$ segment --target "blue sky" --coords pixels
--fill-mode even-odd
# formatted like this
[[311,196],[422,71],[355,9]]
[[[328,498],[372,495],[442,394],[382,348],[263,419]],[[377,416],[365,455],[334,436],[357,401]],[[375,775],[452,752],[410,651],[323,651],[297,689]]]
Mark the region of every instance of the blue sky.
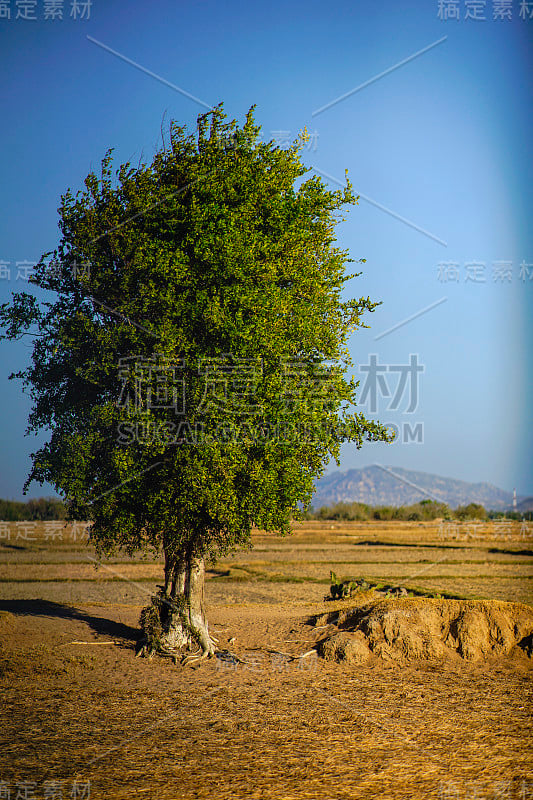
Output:
[[[45,0],[35,3],[34,20],[15,17],[20,4],[10,0],[11,18],[0,18],[3,111],[0,138],[2,168],[0,234],[0,302],[28,287],[16,262],[33,262],[58,243],[57,211],[60,195],[69,187],[76,191],[111,146],[116,162],[150,160],[171,118],[194,128],[197,114],[224,100],[226,113],[240,121],[253,103],[265,139],[292,140],[305,125],[311,137],[302,156],[335,189],[346,168],[361,199],[338,229],[338,243],[356,259],[365,258],[362,276],[350,282],[345,295],[370,297],[383,303],[366,321],[373,327],[355,334],[349,343],[361,392],[372,375],[364,367],[373,362],[381,367],[374,411],[369,401],[360,410],[399,427],[399,441],[392,445],[343,446],[342,470],[378,462],[473,481],[488,481],[521,494],[533,494],[532,437],[533,378],[531,373],[533,240],[530,224],[533,169],[531,126],[533,3],[480,2],[335,2],[259,3],[213,0],[148,3],[94,0],[83,18],[72,18],[72,1],[64,1],[63,19],[45,19]],[[29,404],[18,383],[7,381],[8,373],[28,363],[30,343],[0,343],[0,497],[19,497],[38,440],[24,436]],[[407,367],[412,356],[423,370],[413,384]],[[49,493],[49,489],[33,484],[30,497]],[[407,380],[404,393],[397,392],[402,373]],[[485,19],[467,19],[475,7]],[[454,6],[460,19],[444,19]]]

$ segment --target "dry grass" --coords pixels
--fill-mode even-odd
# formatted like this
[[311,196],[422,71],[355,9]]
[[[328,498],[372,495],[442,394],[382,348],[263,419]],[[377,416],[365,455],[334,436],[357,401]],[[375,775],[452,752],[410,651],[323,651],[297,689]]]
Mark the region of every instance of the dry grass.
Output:
[[[406,572],[430,568],[410,581],[435,590],[518,601],[531,597],[532,543],[521,538],[442,542],[436,525],[373,523],[328,526],[312,523],[299,526],[293,537],[283,540],[257,533],[255,552],[237,554],[213,571],[206,587],[211,626],[222,642],[246,662],[237,666],[214,659],[196,670],[175,668],[170,661],[132,658],[140,607],[161,576],[160,565],[114,561],[112,573],[94,572],[83,547],[74,542],[4,542],[0,549],[0,686],[3,704],[3,744],[0,754],[0,782],[36,781],[36,798],[43,798],[43,780],[63,781],[63,797],[69,797],[74,778],[90,780],[92,800],[127,798],[241,798],[339,800],[346,798],[465,798],[522,797],[533,796],[531,761],[531,664],[503,659],[474,664],[455,659],[409,663],[401,667],[383,662],[348,667],[313,657],[292,660],[273,651],[299,655],[312,648],[320,634],[308,620],[346,605],[322,602],[331,567],[342,577],[376,574],[408,583]],[[71,645],[72,641],[110,641],[116,646]]]

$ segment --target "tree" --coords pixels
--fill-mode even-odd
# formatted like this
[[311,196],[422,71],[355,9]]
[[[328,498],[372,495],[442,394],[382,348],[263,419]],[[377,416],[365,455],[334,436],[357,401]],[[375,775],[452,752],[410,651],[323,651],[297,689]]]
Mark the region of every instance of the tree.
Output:
[[480,504],[472,502],[467,505],[459,506],[455,509],[454,514],[455,518],[463,520],[468,519],[487,519],[487,513],[484,507]]
[[289,534],[291,517],[310,500],[316,478],[344,441],[392,440],[385,427],[354,412],[356,383],[343,375],[350,362],[345,342],[352,331],[363,325],[362,314],[376,308],[369,298],[341,301],[348,253],[334,246],[338,209],[357,200],[348,179],[344,190],[329,191],[317,176],[296,184],[308,172],[299,159],[306,132],[287,149],[261,142],[251,107],[241,128],[223,114],[222,104],[198,119],[195,135],[171,122],[168,140],[149,165],[123,165],[113,174],[111,150],[103,158],[100,177],[90,172],[83,192],[66,192],[59,207],[61,239],[56,250],[44,254],[37,265],[31,283],[54,294],[51,301],[20,292],[0,310],[5,339],[35,335],[31,365],[11,377],[21,378],[33,401],[27,432],[49,429],[49,441],[33,455],[33,466],[26,483],[49,481],[66,500],[70,518],[91,520],[90,539],[101,557],[118,551],[165,554],[164,584],[142,615],[145,650],[175,655],[198,644],[203,658],[215,652],[203,607],[204,563],[239,547],[250,547],[252,527]]

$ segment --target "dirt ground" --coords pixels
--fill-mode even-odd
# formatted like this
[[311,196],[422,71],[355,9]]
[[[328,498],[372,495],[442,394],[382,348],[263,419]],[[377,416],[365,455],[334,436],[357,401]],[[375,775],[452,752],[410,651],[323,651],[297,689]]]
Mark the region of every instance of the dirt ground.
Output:
[[480,529],[447,531],[437,524],[401,523],[303,523],[286,539],[256,534],[254,551],[238,553],[211,568],[205,591],[211,630],[228,653],[194,668],[174,666],[169,659],[134,659],[140,611],[161,578],[161,563],[117,558],[95,569],[94,556],[76,533],[38,526],[28,529],[13,524],[0,530],[0,690],[2,698],[0,765],[0,797],[58,800],[65,798],[176,798],[260,798],[276,800],[399,799],[533,798],[531,691],[533,661],[524,654],[470,662],[453,653],[446,658],[392,663],[379,657],[358,665],[323,660],[314,650],[325,631],[315,623],[320,616],[356,605],[356,600],[325,602],[331,569],[342,579],[364,577],[428,591],[530,604],[533,600],[533,531]]

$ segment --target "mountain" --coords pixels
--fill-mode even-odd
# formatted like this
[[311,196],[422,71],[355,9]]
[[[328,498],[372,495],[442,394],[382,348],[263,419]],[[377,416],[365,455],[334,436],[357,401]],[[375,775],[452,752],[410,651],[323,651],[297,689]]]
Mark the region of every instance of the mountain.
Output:
[[374,465],[360,469],[352,469],[345,472],[338,471],[325,476],[317,481],[316,490],[311,502],[315,509],[339,502],[359,502],[371,505],[385,505],[394,506],[409,505],[427,498],[444,502],[452,508],[474,502],[482,505],[489,510],[507,510],[512,508],[513,494],[488,483],[472,483],[431,474],[395,467]]
[[516,510],[521,513],[525,513],[528,512],[533,511],[533,496],[524,498],[519,503],[518,501]]

